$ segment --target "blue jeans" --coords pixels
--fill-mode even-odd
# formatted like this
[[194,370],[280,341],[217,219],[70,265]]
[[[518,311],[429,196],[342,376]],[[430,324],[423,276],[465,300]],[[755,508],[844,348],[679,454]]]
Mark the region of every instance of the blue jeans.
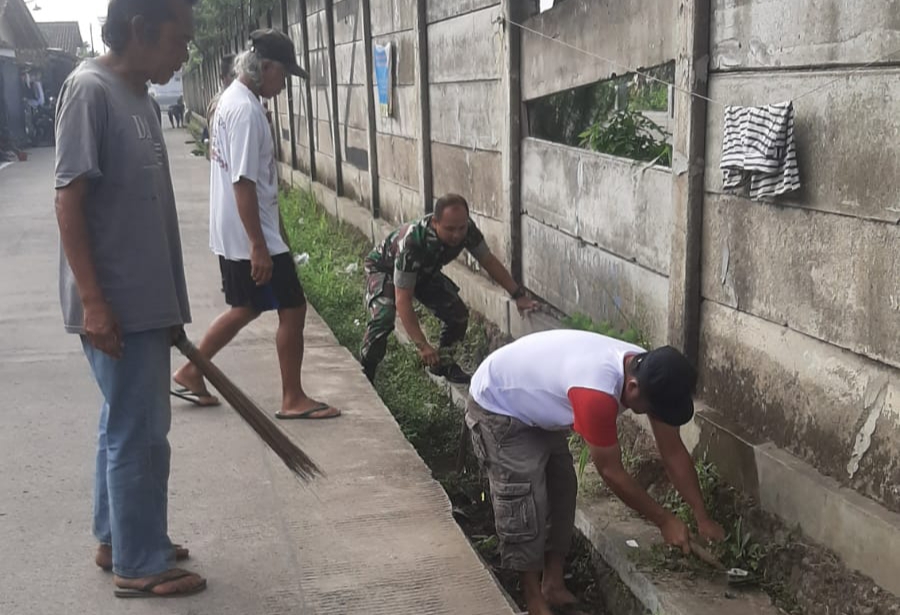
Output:
[[167,437],[171,421],[169,393],[171,334],[169,328],[123,335],[123,356],[117,360],[91,346],[87,339],[82,337],[83,348],[104,398],[98,430],[95,482],[93,532],[98,541],[112,546],[114,573],[122,577],[139,578],[158,574],[172,567],[173,552],[167,529],[167,496],[170,465],[170,449]]

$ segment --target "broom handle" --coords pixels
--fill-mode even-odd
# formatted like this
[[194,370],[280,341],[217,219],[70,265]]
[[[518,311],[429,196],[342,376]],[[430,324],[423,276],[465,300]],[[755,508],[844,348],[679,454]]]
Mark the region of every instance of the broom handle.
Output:
[[174,338],[173,343],[184,356],[193,364],[197,367],[204,376],[210,374],[219,375],[223,375],[219,369],[208,359],[202,354],[199,350],[187,337],[183,329]]
[[201,356],[197,348],[187,337],[183,330],[182,330],[174,340],[173,344],[177,347],[180,352],[193,363],[202,370],[200,363],[197,358]]

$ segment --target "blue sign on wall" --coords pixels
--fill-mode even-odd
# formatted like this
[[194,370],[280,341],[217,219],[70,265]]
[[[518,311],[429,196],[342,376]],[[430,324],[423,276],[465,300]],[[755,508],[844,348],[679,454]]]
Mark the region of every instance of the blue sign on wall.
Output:
[[392,115],[393,84],[392,63],[392,47],[391,42],[383,45],[379,44],[374,44],[374,67],[377,86],[378,98],[379,106],[384,117],[388,117]]

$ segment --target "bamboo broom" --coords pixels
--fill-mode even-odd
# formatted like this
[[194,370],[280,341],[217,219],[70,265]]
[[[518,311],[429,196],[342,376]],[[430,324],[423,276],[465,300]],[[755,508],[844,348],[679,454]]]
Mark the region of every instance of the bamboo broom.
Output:
[[257,434],[281,459],[290,470],[302,480],[307,481],[322,473],[313,460],[305,453],[244,393],[216,366],[200,352],[182,330],[176,337],[174,344],[183,355],[200,370],[202,374]]

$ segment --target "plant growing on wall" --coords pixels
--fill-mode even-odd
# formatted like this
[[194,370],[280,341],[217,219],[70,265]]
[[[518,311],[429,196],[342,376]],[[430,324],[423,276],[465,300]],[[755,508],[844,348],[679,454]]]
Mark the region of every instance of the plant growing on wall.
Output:
[[661,127],[638,111],[622,110],[613,113],[605,120],[595,122],[580,134],[581,146],[594,151],[641,161],[654,162],[666,166],[671,166],[671,145],[666,142],[667,135]]

